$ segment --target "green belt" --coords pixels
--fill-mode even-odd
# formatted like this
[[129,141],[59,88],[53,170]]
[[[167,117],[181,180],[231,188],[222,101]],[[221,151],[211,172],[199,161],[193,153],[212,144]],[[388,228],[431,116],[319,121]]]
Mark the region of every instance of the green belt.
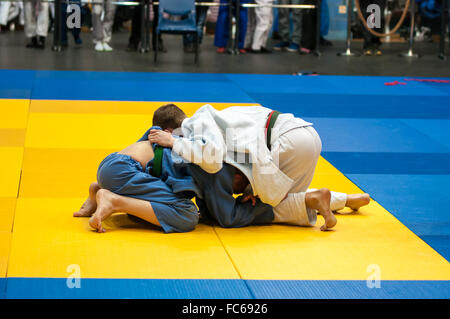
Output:
[[277,111],[272,111],[269,115],[266,124],[266,141],[268,149],[271,150],[271,132],[274,125],[278,117],[281,113]]
[[152,168],[150,172],[152,176],[157,177],[159,178],[161,175],[162,167],[163,147],[158,145],[156,147],[155,145],[154,153],[153,164]]

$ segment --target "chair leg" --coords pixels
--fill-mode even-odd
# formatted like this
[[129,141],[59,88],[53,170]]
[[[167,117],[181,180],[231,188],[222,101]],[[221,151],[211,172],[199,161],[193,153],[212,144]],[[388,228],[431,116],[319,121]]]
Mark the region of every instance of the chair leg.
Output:
[[195,40],[194,44],[195,48],[195,63],[197,66],[198,62],[198,51],[199,41],[198,32],[195,32]]
[[155,32],[156,39],[155,43],[154,54],[154,63],[158,62],[157,61],[157,56],[159,48],[158,47],[158,41],[159,33],[157,32]]

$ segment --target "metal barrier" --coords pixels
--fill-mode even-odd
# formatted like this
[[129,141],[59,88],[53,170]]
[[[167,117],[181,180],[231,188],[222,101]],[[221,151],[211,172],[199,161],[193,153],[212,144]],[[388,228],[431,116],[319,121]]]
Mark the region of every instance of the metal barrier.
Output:
[[448,3],[448,1],[444,0],[442,2],[441,23],[441,31],[439,49],[438,57],[442,60],[446,60],[447,58],[445,51],[445,39],[447,34],[448,18],[448,12],[449,8],[447,7]]
[[[406,14],[406,11],[409,6],[410,16],[410,31],[408,45],[408,51],[399,55],[403,57],[414,58],[420,57],[420,55],[413,52],[414,42],[415,18],[415,0],[409,1],[406,2],[411,4],[406,6],[401,18],[399,22],[395,28],[387,34],[381,36],[386,36],[395,32],[403,21]],[[447,23],[448,25],[447,17],[448,15],[447,0],[442,1],[441,24],[441,31],[438,57],[445,61],[447,57],[445,53],[445,41],[447,30]],[[359,56],[360,54],[351,51],[351,47],[352,33],[351,29],[353,9],[353,0],[347,0],[347,24],[346,47],[346,51],[336,54],[339,56]],[[365,20],[363,21],[361,17],[362,16],[360,7],[358,10],[358,15],[362,22],[364,27],[370,31],[367,27]],[[360,1],[354,0],[358,3]]]
[[[316,9],[316,34],[314,55],[318,56],[322,55],[319,50],[320,38],[320,14],[321,0],[316,0],[316,4],[300,4],[296,5],[292,4],[281,4],[261,5],[252,3],[240,4],[240,0],[235,0],[235,6],[231,0],[229,3],[203,2],[195,2],[196,6],[228,6],[230,11],[229,28],[230,39],[234,39],[234,41],[229,41],[229,45],[228,49],[230,53],[239,53],[238,46],[239,32],[239,28],[236,28],[236,33],[232,37],[232,9],[238,7],[252,8],[263,7],[281,8],[294,9]],[[150,28],[149,5],[158,6],[159,2],[148,0],[142,0],[140,1],[112,1],[112,3],[116,5],[137,6],[139,5],[143,7],[141,18],[142,35],[141,40],[141,53],[149,52],[149,30]],[[62,3],[75,3],[70,0],[39,0],[43,2],[54,3],[55,5],[54,37],[52,50],[59,52],[62,50],[61,38],[62,32],[62,26],[61,15]],[[102,2],[94,0],[81,0],[81,4],[103,4],[103,0]],[[23,2],[19,0],[0,0],[0,2]],[[239,25],[239,14],[236,14],[236,25]],[[22,0],[26,1],[30,0]]]

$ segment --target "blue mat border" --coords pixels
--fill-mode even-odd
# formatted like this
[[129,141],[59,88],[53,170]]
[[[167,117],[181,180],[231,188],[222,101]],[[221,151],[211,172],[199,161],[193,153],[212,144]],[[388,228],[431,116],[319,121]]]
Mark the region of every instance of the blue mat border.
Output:
[[255,280],[227,279],[223,280],[215,279],[81,279],[81,288],[67,288],[66,278],[31,278],[16,277],[7,279],[6,299],[134,299],[450,299],[450,281],[380,281],[380,288],[368,288],[366,281],[360,280]]

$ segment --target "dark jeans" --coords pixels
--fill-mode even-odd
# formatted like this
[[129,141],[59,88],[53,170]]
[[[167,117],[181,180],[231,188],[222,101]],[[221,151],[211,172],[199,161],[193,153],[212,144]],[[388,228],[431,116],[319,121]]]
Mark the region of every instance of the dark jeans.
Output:
[[[196,18],[197,26],[198,38],[198,42],[201,43],[202,41],[203,35],[203,31],[206,21],[207,14],[208,8],[207,6],[197,6],[196,9]],[[194,41],[194,35],[192,34],[187,34],[183,36],[183,42],[184,46],[186,46],[193,43]],[[204,2],[208,0],[206,0],[202,0],[198,2]]]
[[[64,46],[68,43],[67,31],[68,33],[67,22],[67,8],[68,4],[63,2],[61,3],[62,19],[62,26],[61,30],[62,32],[61,37],[61,41]],[[75,39],[79,39],[80,37],[81,29],[79,28],[72,28],[71,31],[74,38]],[[70,4],[78,4],[80,7],[80,13],[81,11],[81,0],[72,0]],[[81,26],[81,21],[80,24]]]
[[[310,50],[315,50],[316,32],[316,9],[302,9],[303,16],[302,21],[302,27],[301,46]],[[315,0],[305,0],[303,4],[315,4]]]
[[[360,0],[360,4],[363,15],[367,22],[367,19],[371,13],[367,12],[367,7],[371,4],[377,4],[380,8],[380,13],[381,17],[380,22],[380,27],[371,29],[380,33],[384,33],[384,27],[385,21],[384,12],[386,4],[386,0]],[[364,40],[363,49],[378,49],[381,44],[380,38],[371,34],[363,25],[363,34]]]
[[[129,44],[137,46],[140,42],[142,33],[141,22],[142,7],[143,6],[139,5],[134,7],[134,11],[132,21],[132,25],[131,34],[129,40]],[[156,31],[158,20],[159,14],[158,10],[158,6],[153,5],[154,16],[152,32],[152,45],[154,49],[156,45],[155,41],[156,35]]]

